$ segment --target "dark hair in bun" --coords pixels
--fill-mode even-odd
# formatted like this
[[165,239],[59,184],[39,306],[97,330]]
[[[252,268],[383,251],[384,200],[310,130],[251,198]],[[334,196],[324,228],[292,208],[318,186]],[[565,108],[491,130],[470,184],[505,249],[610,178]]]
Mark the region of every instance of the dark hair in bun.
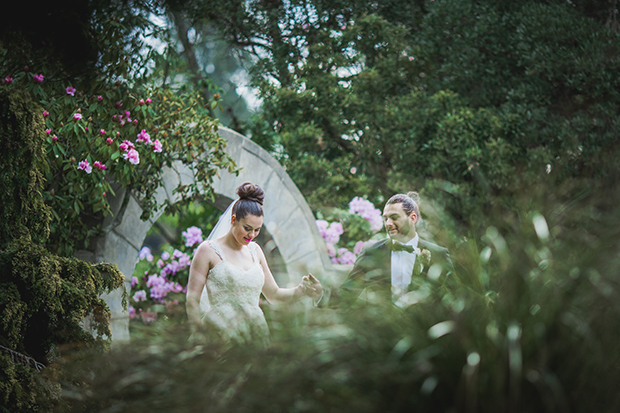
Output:
[[412,213],[416,214],[419,219],[420,215],[419,205],[420,197],[418,193],[414,191],[412,191],[405,194],[397,194],[392,196],[386,203],[386,205],[392,204],[401,203],[406,214],[409,215]]
[[262,207],[264,198],[264,192],[260,186],[247,182],[237,188],[236,192],[239,197],[239,199],[233,207],[232,214],[236,216],[238,220],[245,218],[248,214],[256,216],[263,216],[263,211]]

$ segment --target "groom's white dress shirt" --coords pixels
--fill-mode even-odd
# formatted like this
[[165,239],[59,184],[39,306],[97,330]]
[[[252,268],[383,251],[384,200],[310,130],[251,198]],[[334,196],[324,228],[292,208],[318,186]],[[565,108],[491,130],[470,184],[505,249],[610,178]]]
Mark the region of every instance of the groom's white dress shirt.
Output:
[[391,251],[391,281],[393,298],[395,302],[406,292],[412,278],[412,274],[416,258],[416,251],[419,241],[419,237],[416,233],[416,236],[404,245],[413,246],[414,252],[400,251]]

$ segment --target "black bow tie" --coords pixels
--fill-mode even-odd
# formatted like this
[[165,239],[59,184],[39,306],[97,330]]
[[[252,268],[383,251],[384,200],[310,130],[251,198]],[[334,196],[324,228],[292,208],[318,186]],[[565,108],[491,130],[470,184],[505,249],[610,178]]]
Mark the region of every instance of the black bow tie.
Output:
[[392,241],[392,248],[391,246],[392,251],[405,251],[411,253],[414,251],[414,247],[410,245],[403,244],[399,242],[394,241],[393,243]]

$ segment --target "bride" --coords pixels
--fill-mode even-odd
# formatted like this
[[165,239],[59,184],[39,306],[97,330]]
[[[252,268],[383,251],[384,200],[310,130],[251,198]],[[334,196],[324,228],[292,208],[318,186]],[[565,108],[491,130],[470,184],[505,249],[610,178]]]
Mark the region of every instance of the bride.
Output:
[[263,213],[262,206],[265,192],[257,185],[245,182],[237,190],[238,199],[230,205],[207,240],[200,244],[196,250],[191,264],[187,290],[186,310],[194,331],[212,328],[226,341],[245,342],[267,345],[269,341],[269,330],[263,313],[259,306],[260,292],[271,302],[292,302],[306,295],[317,301],[321,298],[323,291],[321,283],[311,274],[305,275],[299,285],[294,288],[279,288],[271,272],[261,247],[252,240],[259,234],[263,224]]

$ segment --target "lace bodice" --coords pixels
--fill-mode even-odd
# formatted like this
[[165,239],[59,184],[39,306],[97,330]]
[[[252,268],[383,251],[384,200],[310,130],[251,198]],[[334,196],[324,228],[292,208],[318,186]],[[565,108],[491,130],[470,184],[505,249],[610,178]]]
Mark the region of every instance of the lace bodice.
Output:
[[262,267],[259,262],[257,251],[258,245],[252,242],[248,245],[253,261],[252,265],[245,270],[227,261],[220,246],[214,239],[207,243],[222,260],[209,271],[200,301],[203,323],[218,329],[226,339],[234,339],[238,341],[263,341],[268,339],[268,330],[264,315],[259,306],[260,293],[264,284],[264,275]]

